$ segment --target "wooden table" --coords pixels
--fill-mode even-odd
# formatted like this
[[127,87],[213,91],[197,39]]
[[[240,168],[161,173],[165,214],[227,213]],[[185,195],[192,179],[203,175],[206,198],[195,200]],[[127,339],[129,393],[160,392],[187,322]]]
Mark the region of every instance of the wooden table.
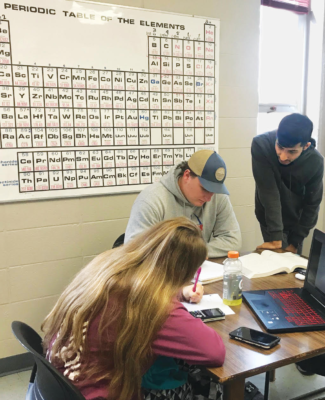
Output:
[[[226,357],[224,365],[218,368],[209,368],[208,371],[216,377],[218,382],[224,385],[224,395],[223,400],[244,400],[244,392],[245,378],[252,376],[312,357],[320,354],[325,353],[325,331],[296,332],[294,333],[276,334],[281,338],[280,344],[269,350],[264,350],[233,340],[229,338],[229,332],[241,326],[245,326],[251,328],[266,331],[244,301],[240,306],[231,307],[235,313],[234,315],[227,315],[225,320],[209,323],[209,326],[215,329],[220,335],[225,343],[226,351]],[[250,280],[244,277],[243,290],[253,290],[300,287],[304,284],[295,278],[293,273],[289,274],[280,274],[263,278],[258,278]],[[205,286],[205,293],[209,294],[218,293],[222,298],[222,286],[223,282],[219,281]],[[220,262],[224,259],[216,259],[211,261]]]

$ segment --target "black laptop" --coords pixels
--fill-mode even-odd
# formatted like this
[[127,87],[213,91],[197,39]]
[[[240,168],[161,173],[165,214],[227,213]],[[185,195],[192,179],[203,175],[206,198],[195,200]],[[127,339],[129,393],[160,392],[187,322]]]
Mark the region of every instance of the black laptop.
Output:
[[303,288],[276,289],[249,291],[243,291],[243,298],[254,312],[267,331],[275,333],[300,331],[325,330],[325,233],[315,229],[313,236],[311,249]]

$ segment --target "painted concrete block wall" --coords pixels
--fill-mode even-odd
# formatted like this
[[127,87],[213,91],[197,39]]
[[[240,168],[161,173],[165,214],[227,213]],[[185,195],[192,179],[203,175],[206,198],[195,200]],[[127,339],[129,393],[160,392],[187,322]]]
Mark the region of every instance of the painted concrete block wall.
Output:
[[[0,205],[0,358],[22,353],[22,348],[11,334],[10,324],[14,320],[23,320],[39,331],[40,324],[72,277],[97,254],[112,247],[114,240],[125,230],[132,205],[136,194],[8,204]],[[258,53],[260,0],[222,0],[125,0],[106,2],[122,5],[216,18],[221,19],[220,56],[219,133],[219,150],[228,167],[227,184],[235,211],[243,233],[243,250],[250,251],[256,247],[256,224],[254,214],[254,183],[251,170],[250,148],[251,140],[256,134],[256,125],[258,105]]]
[[303,247],[302,255],[308,257],[310,252],[311,245],[313,233],[316,228],[322,231],[324,231],[325,223],[325,215],[324,211],[325,201],[325,193],[323,193],[323,197],[318,216],[318,220],[316,225],[314,229],[311,230],[307,238],[304,240]]
[[94,197],[75,199],[6,204],[0,206],[0,322],[0,358],[22,353],[22,348],[12,336],[10,325],[13,320],[20,320],[27,323],[39,331],[41,323],[54,304],[60,294],[76,273],[96,255],[110,248],[118,236],[125,231],[132,205],[136,197],[136,193],[127,195]]

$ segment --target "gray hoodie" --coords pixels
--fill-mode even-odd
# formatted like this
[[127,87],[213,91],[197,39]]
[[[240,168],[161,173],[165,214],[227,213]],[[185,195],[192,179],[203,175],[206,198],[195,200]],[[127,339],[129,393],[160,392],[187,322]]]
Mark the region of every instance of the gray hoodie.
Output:
[[203,237],[207,244],[209,258],[225,256],[229,250],[239,250],[241,246],[241,236],[240,229],[228,196],[223,194],[214,194],[210,202],[205,203],[202,207],[193,206],[185,197],[181,191],[178,184],[178,175],[179,171],[174,166],[160,181],[149,186],[140,193],[133,205],[125,236],[125,243],[144,230],[158,222],[176,217],[185,216],[199,225],[199,219],[203,225]]

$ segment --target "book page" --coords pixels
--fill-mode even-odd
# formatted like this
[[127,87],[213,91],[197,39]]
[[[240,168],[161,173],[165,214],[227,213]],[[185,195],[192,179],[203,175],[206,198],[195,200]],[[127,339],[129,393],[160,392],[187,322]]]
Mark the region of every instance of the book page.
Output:
[[285,253],[276,253],[268,250],[264,250],[261,256],[270,260],[278,267],[282,267],[287,268],[292,272],[295,268],[299,267],[307,269],[308,260],[295,254],[289,252]]
[[283,267],[279,267],[274,261],[270,260],[266,257],[262,257],[262,256],[256,253],[252,253],[247,255],[239,257],[242,263],[243,267],[243,275],[250,279],[260,277],[269,276],[283,271]]
[[239,258],[243,265],[243,275],[250,279],[255,278],[268,276],[276,274],[276,273],[285,272],[289,273],[294,271],[295,268],[299,267],[307,269],[308,260],[301,257],[292,253],[276,253],[272,251],[268,250],[264,250],[262,254],[253,253],[240,257]]

